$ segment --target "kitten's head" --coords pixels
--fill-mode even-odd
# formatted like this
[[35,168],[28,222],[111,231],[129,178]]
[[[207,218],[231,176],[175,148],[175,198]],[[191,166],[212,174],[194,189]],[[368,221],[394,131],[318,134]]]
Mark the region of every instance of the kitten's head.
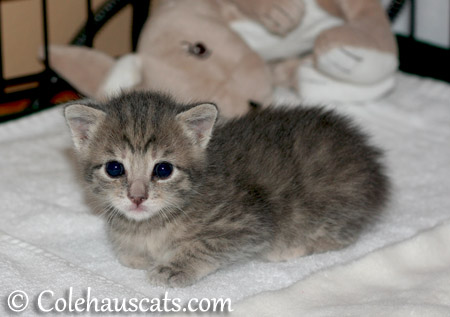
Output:
[[217,107],[211,104],[204,104],[185,106],[176,104],[171,98],[158,94],[133,92],[114,98],[105,103],[97,103],[90,100],[72,103],[66,106],[64,114],[71,131],[74,144],[88,189],[102,209],[112,213],[120,213],[129,219],[138,221],[148,219],[156,215],[163,217],[172,217],[173,213],[180,212],[184,206],[195,193],[205,166],[205,152],[217,115]]

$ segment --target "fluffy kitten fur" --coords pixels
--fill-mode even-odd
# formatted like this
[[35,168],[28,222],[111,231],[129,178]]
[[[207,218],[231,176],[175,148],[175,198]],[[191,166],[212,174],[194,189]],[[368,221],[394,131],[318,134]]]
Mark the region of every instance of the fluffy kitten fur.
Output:
[[[215,126],[217,114],[216,106],[210,104],[192,105],[179,105],[169,97],[155,93],[134,92],[121,95],[105,103],[86,101],[70,104],[64,110],[73,138],[88,191],[107,219],[109,236],[121,263],[134,268],[147,269],[151,283],[176,287],[189,285],[223,266],[245,259],[257,257],[273,261],[280,261],[309,254],[342,248],[353,242],[364,228],[378,216],[387,198],[388,182],[380,162],[380,151],[369,145],[365,136],[347,119],[333,112],[317,108],[286,109],[282,108],[265,109]],[[156,163],[164,161],[173,164],[174,170],[169,179],[158,179],[152,172]],[[105,164],[111,161],[121,162],[125,168],[124,176],[112,178],[105,172]],[[143,193],[143,202],[138,206],[128,197],[132,191]]]

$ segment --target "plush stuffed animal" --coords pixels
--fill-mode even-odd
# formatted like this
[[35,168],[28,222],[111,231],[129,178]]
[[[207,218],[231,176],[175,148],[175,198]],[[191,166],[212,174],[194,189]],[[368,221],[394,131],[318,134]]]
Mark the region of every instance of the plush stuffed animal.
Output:
[[272,96],[272,85],[270,69],[263,59],[245,43],[241,37],[230,28],[220,5],[221,1],[209,0],[162,0],[152,11],[153,13],[142,30],[136,53],[125,55],[116,61],[102,52],[84,47],[58,46],[50,46],[50,60],[52,68],[85,95],[99,99],[125,89],[153,89],[169,92],[181,101],[207,101],[216,103],[223,117],[230,117],[242,115],[254,107],[270,104]]
[[126,55],[116,60],[96,50],[82,47],[52,46],[50,52],[52,67],[84,94],[99,99],[124,89],[155,89],[169,92],[182,100],[205,100],[217,103],[223,116],[230,117],[245,114],[250,108],[270,104],[274,85],[284,85],[295,89],[303,98],[316,102],[356,100],[365,100],[375,98],[383,94],[394,85],[393,74],[397,66],[396,45],[379,0],[167,0],[160,0],[142,31],[136,53]]
[[[268,62],[274,61],[272,67],[275,82],[285,84],[295,88],[304,99],[316,102],[339,101],[362,101],[376,98],[384,94],[394,86],[394,73],[398,67],[397,50],[395,39],[391,31],[389,22],[379,0],[294,0],[272,1],[272,8],[257,12],[259,0],[235,0],[233,1],[253,19],[236,19],[231,22],[231,28],[235,31],[257,52]],[[292,4],[297,4],[303,15],[293,14]],[[273,21],[267,21],[267,16],[273,17]]]

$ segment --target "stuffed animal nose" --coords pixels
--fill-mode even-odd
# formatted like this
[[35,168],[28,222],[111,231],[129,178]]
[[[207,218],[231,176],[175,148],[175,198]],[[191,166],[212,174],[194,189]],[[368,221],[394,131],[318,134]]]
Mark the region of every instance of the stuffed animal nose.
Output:
[[261,103],[251,100],[248,101],[249,106],[253,109],[258,109],[262,107]]

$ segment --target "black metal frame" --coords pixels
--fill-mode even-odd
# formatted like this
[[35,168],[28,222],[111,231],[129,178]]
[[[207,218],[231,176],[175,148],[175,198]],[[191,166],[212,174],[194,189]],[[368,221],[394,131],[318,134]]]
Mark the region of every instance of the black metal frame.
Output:
[[[48,31],[47,0],[42,0],[42,19],[44,56],[43,57],[44,70],[42,72],[25,76],[9,79],[5,79],[3,70],[2,42],[0,37],[0,104],[3,103],[26,99],[30,99],[31,103],[29,107],[20,113],[4,116],[0,116],[0,122],[9,120],[42,110],[53,106],[50,100],[54,94],[62,89],[74,89],[57,75],[50,67],[48,47]],[[150,0],[111,0],[107,1],[94,13],[91,0],[86,0],[87,20],[86,24],[75,37],[70,44],[92,47],[94,38],[98,31],[118,12],[128,5],[132,5],[133,13],[132,38],[132,47],[134,51],[137,45],[139,34],[148,16],[150,7]],[[26,89],[12,92],[6,92],[7,87],[11,87],[30,83],[36,83],[36,87]],[[0,35],[2,31],[0,22]]]
[[144,23],[148,16],[150,7],[150,0],[111,0],[104,3],[95,13],[92,11],[91,0],[86,0],[87,2],[88,18],[85,26],[75,37],[70,44],[77,45],[84,45],[90,47],[92,47],[94,37],[107,21],[108,21],[118,12],[122,10],[125,6],[130,5],[133,7],[132,26],[132,47],[133,51],[136,49],[139,35]]
[[410,73],[426,77],[430,77],[450,82],[450,73],[448,70],[448,65],[450,49],[442,48],[421,42],[416,39],[416,0],[409,0],[411,4],[410,9],[409,36],[405,36],[397,35],[397,40],[399,51],[399,59],[400,63],[399,68],[402,72]]
[[[0,103],[28,98],[34,101],[25,111],[12,115],[0,117],[0,122],[8,120],[41,110],[52,106],[50,99],[54,92],[66,88],[71,88],[67,83],[56,75],[49,67],[47,13],[47,0],[42,0],[42,21],[44,37],[44,70],[40,73],[6,80],[3,75],[3,65],[1,35],[1,22],[0,26]],[[410,36],[397,36],[399,47],[400,70],[424,76],[437,78],[450,82],[450,74],[445,68],[448,58],[449,49],[443,49],[417,41],[415,37],[416,13],[416,0],[392,0],[387,9],[387,13],[391,21],[395,20],[407,1],[410,1]],[[139,34],[149,14],[150,0],[108,0],[97,10],[93,13],[91,0],[86,0],[87,18],[86,23],[70,44],[77,45],[83,45],[92,47],[94,37],[107,21],[126,6],[131,5],[133,9],[132,42],[132,47],[134,51],[137,45]],[[4,88],[31,82],[37,82],[39,86],[29,89],[7,93]],[[419,55],[421,63],[416,59]]]
[[[1,24],[0,22],[0,101],[6,102],[20,99],[29,98],[34,99],[36,95],[40,95],[40,100],[47,100],[48,86],[51,70],[49,66],[48,41],[47,7],[47,0],[42,0],[42,16],[44,51],[44,71],[39,73],[5,80],[3,72],[3,57],[2,53]],[[8,93],[5,91],[7,87],[30,83],[37,82],[39,86],[32,88]],[[36,104],[33,104],[32,108],[36,108]],[[2,15],[0,6],[0,16]]]

